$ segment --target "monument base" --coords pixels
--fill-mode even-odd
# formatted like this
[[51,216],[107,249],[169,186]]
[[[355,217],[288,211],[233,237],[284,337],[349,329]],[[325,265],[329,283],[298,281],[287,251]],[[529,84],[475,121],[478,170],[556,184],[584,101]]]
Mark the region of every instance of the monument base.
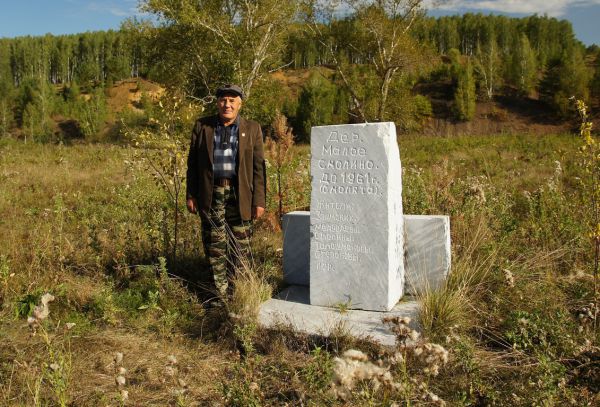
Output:
[[[418,295],[428,291],[441,288],[451,268],[450,217],[441,215],[404,215],[405,249],[404,266],[406,283],[405,292],[410,295]],[[284,282],[291,285],[310,285],[310,211],[296,211],[285,214],[283,218],[283,274]]]
[[388,326],[382,322],[383,318],[391,316],[411,317],[411,327],[415,330],[419,307],[416,300],[405,296],[391,311],[385,312],[357,310],[348,310],[310,305],[309,287],[295,285],[287,288],[275,297],[262,304],[259,313],[259,321],[260,325],[267,328],[288,327],[298,332],[313,335],[329,336],[342,333],[346,334],[358,339],[363,339],[375,342],[383,346],[390,347],[395,346],[395,336]]

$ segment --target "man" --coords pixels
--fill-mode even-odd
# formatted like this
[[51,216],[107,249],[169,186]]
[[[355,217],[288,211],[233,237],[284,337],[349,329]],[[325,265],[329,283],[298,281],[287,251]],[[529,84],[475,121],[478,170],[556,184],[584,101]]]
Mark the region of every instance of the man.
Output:
[[265,186],[266,182],[262,132],[259,123],[242,118],[239,114],[245,94],[239,86],[228,84],[219,88],[216,93],[218,114],[199,119],[193,128],[188,158],[187,181],[187,207],[190,213],[197,213],[201,216],[203,245],[212,272],[215,285],[221,298],[225,298],[231,289],[230,281],[233,276],[233,271],[243,257],[249,255],[251,228],[251,221],[262,216],[265,209]]

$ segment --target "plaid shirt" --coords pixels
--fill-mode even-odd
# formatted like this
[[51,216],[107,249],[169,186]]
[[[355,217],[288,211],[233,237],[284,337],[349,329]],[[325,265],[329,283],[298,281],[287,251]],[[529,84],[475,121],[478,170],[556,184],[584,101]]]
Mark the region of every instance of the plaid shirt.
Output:
[[[214,147],[213,164],[214,178],[235,178],[236,174],[236,160],[238,145],[239,121],[239,115],[231,126],[225,127],[219,120],[214,137]],[[229,135],[229,140],[227,140],[227,135]]]

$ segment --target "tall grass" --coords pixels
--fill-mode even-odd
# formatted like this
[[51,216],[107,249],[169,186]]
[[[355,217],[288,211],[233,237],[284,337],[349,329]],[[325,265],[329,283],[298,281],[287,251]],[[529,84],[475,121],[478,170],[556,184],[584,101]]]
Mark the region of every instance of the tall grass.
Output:
[[[4,138],[0,142],[0,385],[0,401],[8,405],[56,404],[58,394],[75,405],[116,405],[125,399],[131,405],[208,404],[217,400],[253,400],[263,405],[336,405],[335,397],[327,390],[332,376],[331,360],[348,349],[345,343],[335,347],[285,331],[277,334],[262,331],[254,324],[257,307],[281,275],[281,235],[272,228],[259,225],[254,237],[254,262],[238,269],[236,287],[226,310],[236,318],[219,317],[214,325],[196,290],[207,282],[197,217],[184,215],[176,241],[164,196],[146,172],[125,162],[131,157],[131,147],[107,145],[26,145]],[[450,404],[559,405],[575,400],[591,404],[598,401],[597,363],[600,339],[592,319],[593,287],[588,267],[592,258],[582,219],[589,217],[577,177],[583,176],[577,153],[579,141],[571,135],[544,136],[509,135],[489,137],[428,138],[408,137],[399,139],[404,169],[404,210],[410,214],[450,214],[454,264],[443,289],[423,293],[421,320],[425,340],[441,342],[448,351],[448,361],[435,377],[423,372],[420,356],[405,355],[408,362],[388,370],[400,388],[356,386],[349,396],[349,404],[389,405],[398,399],[414,403],[435,403],[434,395]],[[63,392],[48,380],[48,347],[39,335],[32,338],[24,324],[47,291],[56,297],[44,327],[69,366],[68,385]],[[280,171],[293,180],[283,203],[284,211],[308,205],[308,146],[292,146],[288,163]],[[125,387],[115,385],[115,352],[124,353]],[[280,204],[271,187],[266,206],[274,213]],[[159,260],[169,256],[173,244],[177,245],[178,266]],[[384,350],[363,346],[363,352],[375,361]],[[67,322],[74,323],[68,347],[63,328]],[[248,352],[242,361],[232,337]],[[276,180],[271,167],[270,186]]]

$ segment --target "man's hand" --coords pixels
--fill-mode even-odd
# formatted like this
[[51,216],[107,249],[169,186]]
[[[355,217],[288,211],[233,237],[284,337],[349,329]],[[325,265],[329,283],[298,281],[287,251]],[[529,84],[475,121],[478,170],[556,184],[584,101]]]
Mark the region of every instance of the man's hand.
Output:
[[197,213],[197,209],[198,207],[197,202],[195,198],[188,198],[186,204],[187,204],[187,208],[190,213],[195,214]]
[[265,211],[265,208],[256,206],[253,206],[252,209],[252,218],[254,219],[256,219],[261,218]]

